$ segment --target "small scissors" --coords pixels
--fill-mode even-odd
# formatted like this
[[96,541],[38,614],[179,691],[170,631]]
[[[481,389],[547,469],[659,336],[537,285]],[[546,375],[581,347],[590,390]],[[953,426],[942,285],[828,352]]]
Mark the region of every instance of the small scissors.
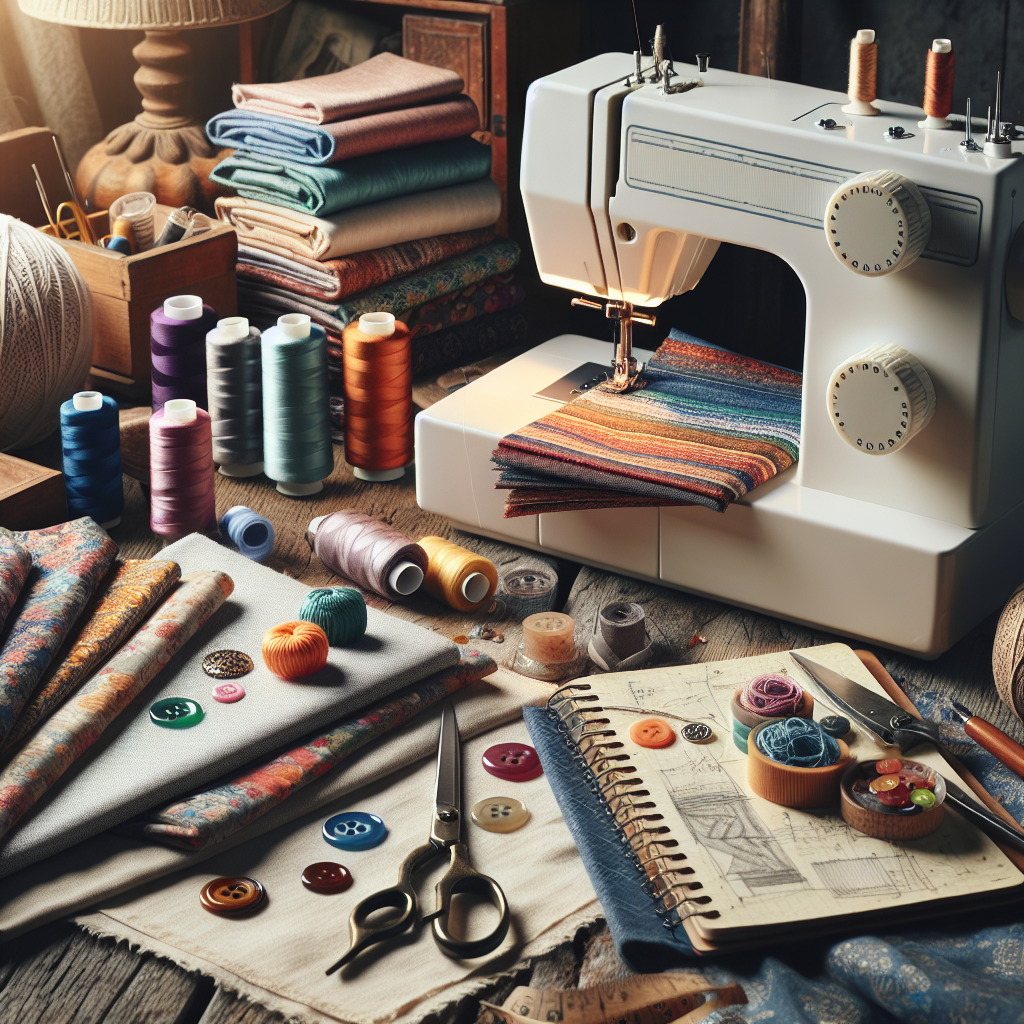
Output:
[[[325,972],[329,975],[350,962],[369,946],[401,934],[418,923],[419,906],[413,879],[414,874],[431,860],[450,851],[450,867],[436,885],[436,911],[421,918],[423,922],[431,921],[434,941],[446,955],[456,959],[465,959],[483,956],[495,950],[505,938],[510,924],[510,912],[504,892],[495,880],[474,870],[470,864],[467,848],[461,837],[461,747],[459,730],[453,706],[448,702],[443,709],[439,738],[433,817],[428,842],[412,851],[401,864],[398,884],[366,897],[355,906],[350,917],[350,947],[347,953]],[[488,899],[498,911],[500,919],[488,935],[472,940],[459,939],[449,934],[448,925],[452,895],[472,891]],[[388,908],[400,911],[397,919],[381,923],[368,923],[370,916],[379,910]]]

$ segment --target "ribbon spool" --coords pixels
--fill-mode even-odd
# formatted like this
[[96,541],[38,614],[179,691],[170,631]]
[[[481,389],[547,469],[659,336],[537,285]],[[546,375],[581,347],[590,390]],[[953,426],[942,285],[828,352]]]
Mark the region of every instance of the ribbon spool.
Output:
[[244,317],[230,317],[218,321],[216,327],[206,334],[206,356],[208,403],[212,422],[213,456],[221,474],[230,477],[250,477],[263,472],[263,413],[261,335]]
[[269,555],[273,548],[275,537],[274,527],[270,521],[244,506],[232,506],[223,516],[220,521],[220,528],[244,556],[256,561],[261,561]]
[[874,30],[859,30],[850,45],[850,58],[848,91],[849,103],[841,108],[844,113],[865,116],[874,116],[880,113],[879,109],[873,105],[876,95],[877,59],[877,47]]
[[753,726],[747,738],[747,780],[752,792],[773,803],[795,808],[812,808],[828,806],[836,802],[840,786],[840,779],[851,758],[849,748],[843,740],[835,740],[839,748],[839,757],[833,764],[822,767],[810,768],[792,766],[770,759],[758,749],[757,734],[767,727],[786,719],[778,719]]
[[558,580],[554,572],[539,568],[527,568],[517,567],[502,574],[498,585],[497,596],[503,603],[507,617],[521,621],[530,615],[552,610],[556,604]]
[[477,609],[494,594],[498,581],[497,568],[487,559],[440,537],[426,536],[418,542],[427,555],[428,561],[423,587],[431,596],[456,610],[467,612]]
[[152,368],[152,405],[155,412],[171,399],[193,400],[200,409],[207,409],[205,338],[216,325],[218,314],[197,295],[176,295],[165,300],[162,306],[152,311],[150,318],[151,358]]
[[68,510],[72,518],[90,516],[104,528],[112,528],[120,523],[124,502],[120,446],[118,406],[115,400],[96,391],[77,392],[59,407],[64,476]]
[[939,799],[933,807],[909,815],[881,813],[863,806],[854,799],[851,790],[853,784],[873,762],[851,761],[844,769],[840,778],[840,803],[842,818],[853,828],[869,836],[892,842],[901,842],[920,838],[936,830],[942,823],[945,811],[944,798],[944,784],[941,779],[937,780],[942,786],[942,792],[935,792]]
[[767,674],[740,686],[734,691],[731,701],[731,711],[734,722],[738,722],[750,729],[764,722],[776,720],[782,717],[798,717],[806,719],[813,719],[814,703],[812,695],[798,686],[786,677],[782,676],[778,677],[791,685],[800,695],[799,702],[769,708],[764,713],[752,711],[741,703],[744,693],[751,685],[760,681],[775,678],[774,674]]
[[641,666],[649,660],[654,648],[653,642],[648,641],[646,614],[642,606],[636,603],[617,602],[603,607],[598,614],[595,624],[595,631],[588,644],[588,652],[595,665],[606,671],[627,670]]
[[308,621],[292,621],[273,627],[264,635],[261,646],[263,660],[270,671],[284,679],[298,679],[313,674],[326,666],[330,647],[327,635],[321,627]]
[[922,107],[927,115],[925,119],[918,122],[920,128],[942,130],[952,127],[947,117],[952,108],[956,61],[950,39],[937,38],[933,40],[931,47],[927,53],[924,92]]
[[292,313],[279,317],[277,325],[264,332],[261,342],[264,434],[264,472],[277,483],[278,492],[289,496],[307,496],[321,491],[324,479],[333,472],[334,464],[329,419],[329,394],[325,332],[305,314]]
[[331,646],[348,646],[362,637],[365,633],[367,625],[367,612],[365,600],[357,589],[348,587],[315,588],[305,596],[299,611],[300,619],[314,623],[323,629]]
[[343,346],[345,432],[345,457],[357,478],[368,481],[383,482],[399,479],[414,456],[413,437],[411,340],[408,328],[390,313],[376,312],[363,314],[358,323],[345,326],[342,338]]

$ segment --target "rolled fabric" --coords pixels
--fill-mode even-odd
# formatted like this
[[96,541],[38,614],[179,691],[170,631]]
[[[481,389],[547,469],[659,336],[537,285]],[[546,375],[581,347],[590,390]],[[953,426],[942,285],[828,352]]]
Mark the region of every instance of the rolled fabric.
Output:
[[134,700],[182,646],[221,606],[235,588],[230,577],[220,571],[201,571],[186,575],[177,589],[99,672],[90,678],[73,697],[52,715],[0,773],[0,837],[6,835],[34,803],[96,742],[112,721]]
[[92,518],[83,518],[41,530],[13,533],[13,539],[31,554],[33,564],[24,587],[16,619],[12,622],[0,650],[0,742],[6,737],[29,697],[109,569],[118,550],[117,545]]
[[240,149],[263,156],[321,166],[360,156],[466,136],[480,129],[480,115],[473,100],[461,94],[449,100],[317,125],[285,117],[244,110],[232,110],[215,115],[206,126],[207,135],[216,146]]
[[497,665],[489,656],[475,651],[466,652],[459,665],[424,679],[381,703],[265,763],[248,770],[231,781],[156,810],[117,829],[118,833],[136,835],[165,845],[197,850],[221,841],[258,818],[363,747],[494,671]]
[[0,531],[0,630],[1,630],[24,585],[32,566],[32,557],[30,552],[23,546],[15,541],[9,531]]
[[235,228],[240,244],[253,245],[282,256],[326,260],[441,234],[486,228],[493,225],[501,214],[501,195],[496,184],[488,177],[478,181],[372,203],[324,218],[241,197],[221,197],[216,200],[215,207],[219,219]]
[[47,674],[0,747],[0,754],[14,750],[28,733],[68,698],[85,678],[139,626],[155,605],[180,579],[180,568],[172,560],[130,560],[116,566],[101,586],[91,605],[83,615],[81,626],[73,636],[60,661]]

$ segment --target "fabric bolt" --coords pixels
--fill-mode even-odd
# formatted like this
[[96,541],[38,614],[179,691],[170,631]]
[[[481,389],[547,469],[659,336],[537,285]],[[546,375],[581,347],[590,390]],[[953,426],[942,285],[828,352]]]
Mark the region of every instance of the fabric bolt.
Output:
[[215,204],[218,218],[235,227],[240,244],[253,246],[286,258],[327,260],[438,235],[492,227],[501,214],[501,193],[490,178],[477,181],[390,199],[344,211],[327,218],[316,217],[271,204],[239,197],[219,197]]
[[[742,356],[673,330],[644,369],[645,387],[621,395],[596,388],[502,439],[492,459],[501,470],[497,487],[510,489],[505,515],[511,517],[567,508],[623,507],[634,504],[632,498],[667,498],[667,503],[699,504],[719,511],[796,462],[799,454],[801,374]],[[531,489],[544,488],[543,503]]]
[[18,752],[0,774],[0,838],[8,834],[29,809],[98,739],[116,717],[137,697],[183,645],[220,608],[235,588],[231,578],[221,572],[199,571],[184,577],[180,587],[166,599],[142,628],[138,630],[102,670],[87,681],[77,694],[51,716],[23,749]]
[[348,119],[383,111],[404,108],[459,94],[463,88],[463,81],[455,72],[408,60],[389,53],[382,53],[346,70],[292,82],[236,85],[232,89],[232,99],[237,109],[288,117],[315,124]]
[[486,228],[415,240],[322,262],[294,258],[290,259],[248,246],[239,246],[238,276],[261,284],[285,289],[328,302],[345,298],[435,265],[453,257],[487,245],[495,239],[494,229]]
[[288,118],[244,110],[233,110],[215,115],[206,126],[207,135],[216,146],[243,150],[263,156],[322,166],[361,156],[466,136],[480,129],[480,115],[473,100],[462,95],[437,103],[371,114],[353,119],[314,125]]
[[2,631],[8,616],[15,604],[29,575],[32,565],[32,555],[25,547],[15,541],[9,531],[0,530],[0,631]]
[[175,563],[163,560],[130,560],[116,566],[104,581],[92,603],[83,615],[81,625],[71,637],[59,664],[52,668],[0,747],[0,753],[12,752],[24,737],[70,696],[95,668],[136,630],[150,611],[180,579],[180,570]]
[[49,665],[111,565],[117,552],[117,545],[91,518],[85,517],[42,530],[13,533],[13,540],[30,552],[33,563],[0,653],[0,743],[6,736]]
[[403,312],[399,317],[409,328],[412,339],[440,331],[457,324],[466,323],[478,317],[511,309],[521,304],[526,298],[525,287],[514,278],[512,273],[496,275],[462,289]]
[[210,171],[210,181],[235,189],[243,197],[319,216],[334,214],[351,208],[402,196],[464,183],[487,177],[491,169],[491,149],[470,136],[350,159],[332,165],[319,167],[237,151]]

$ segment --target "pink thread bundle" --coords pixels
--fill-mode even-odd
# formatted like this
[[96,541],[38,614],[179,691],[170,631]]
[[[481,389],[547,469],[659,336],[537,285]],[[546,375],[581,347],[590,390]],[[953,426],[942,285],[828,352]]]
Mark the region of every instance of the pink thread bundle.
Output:
[[749,681],[738,694],[737,703],[745,711],[763,718],[782,718],[797,715],[804,698],[804,691],[788,677],[774,673],[769,673],[757,677]]
[[216,528],[216,520],[211,418],[205,410],[195,408],[195,418],[188,422],[175,422],[172,416],[168,418],[166,405],[150,419],[151,528],[154,533],[168,540],[177,540],[192,532],[208,533]]

